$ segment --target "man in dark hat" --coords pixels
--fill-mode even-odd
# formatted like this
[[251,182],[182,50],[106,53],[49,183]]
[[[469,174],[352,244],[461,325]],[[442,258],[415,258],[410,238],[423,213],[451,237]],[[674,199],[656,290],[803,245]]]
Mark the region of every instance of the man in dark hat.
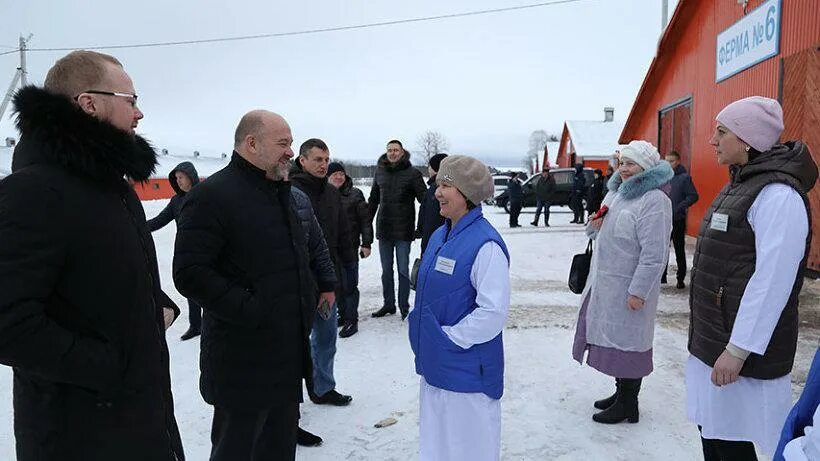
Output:
[[436,186],[436,178],[440,163],[447,156],[444,152],[431,156],[428,165],[428,172],[429,178],[427,182],[428,188],[425,197],[420,206],[418,222],[416,231],[417,237],[421,237],[421,254],[423,255],[430,237],[436,229],[444,223],[444,219],[440,214],[440,205],[438,201],[435,197]]

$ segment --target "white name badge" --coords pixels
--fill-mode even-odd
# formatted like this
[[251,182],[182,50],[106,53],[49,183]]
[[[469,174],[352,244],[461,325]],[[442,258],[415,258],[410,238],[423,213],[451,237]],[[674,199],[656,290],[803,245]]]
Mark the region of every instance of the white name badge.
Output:
[[436,261],[435,270],[449,275],[453,275],[455,264],[456,264],[456,260],[451,259],[439,256]]
[[727,214],[719,213],[713,213],[711,218],[710,227],[712,229],[724,232],[728,230],[729,217]]

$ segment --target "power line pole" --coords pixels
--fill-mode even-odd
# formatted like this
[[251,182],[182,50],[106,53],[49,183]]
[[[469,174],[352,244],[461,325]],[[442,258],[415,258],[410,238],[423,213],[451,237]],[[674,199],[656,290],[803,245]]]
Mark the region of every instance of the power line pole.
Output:
[[32,34],[29,34],[28,38],[20,37],[19,45],[20,57],[20,66],[16,69],[15,74],[0,106],[0,120],[2,120],[6,109],[17,87],[19,81],[22,87],[27,85],[27,74],[26,53],[28,42],[32,39]]

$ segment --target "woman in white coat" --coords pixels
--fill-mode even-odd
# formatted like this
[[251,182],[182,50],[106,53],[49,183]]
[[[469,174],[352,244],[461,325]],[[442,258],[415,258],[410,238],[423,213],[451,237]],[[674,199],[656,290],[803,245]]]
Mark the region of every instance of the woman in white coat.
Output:
[[609,191],[602,204],[609,208],[603,217],[592,220],[587,227],[587,233],[595,242],[588,284],[583,293],[573,348],[573,358],[582,364],[585,351],[588,365],[616,380],[616,392],[609,397],[595,402],[594,406],[602,411],[593,415],[593,421],[612,425],[624,421],[635,423],[639,421],[638,396],[643,378],[653,372],[652,353],[655,320],[661,279],[668,257],[668,237],[671,233],[672,219],[671,201],[664,189],[675,174],[669,164],[661,160],[657,148],[645,141],[634,141],[620,151],[619,167],[607,184]]
[[472,157],[452,155],[442,161],[438,172],[436,196],[446,221],[431,236],[421,261],[416,286],[415,305],[409,316],[409,334],[417,372],[420,376],[420,459],[426,461],[491,461],[499,459],[501,428],[500,399],[503,393],[503,376],[504,368],[502,332],[506,320],[510,297],[509,258],[504,240],[482,214],[480,202],[492,196],[494,189],[492,179],[486,166]]

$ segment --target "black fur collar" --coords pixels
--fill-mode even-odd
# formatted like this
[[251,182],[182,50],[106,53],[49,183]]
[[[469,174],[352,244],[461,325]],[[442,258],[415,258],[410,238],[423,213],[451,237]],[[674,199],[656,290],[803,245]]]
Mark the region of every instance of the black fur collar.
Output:
[[17,116],[16,125],[21,134],[20,143],[15,151],[13,170],[37,163],[52,163],[60,165],[72,172],[99,182],[110,184],[121,183],[124,176],[137,181],[146,181],[155,170],[157,163],[156,154],[149,142],[139,136],[133,136],[85,113],[68,98],[33,86],[28,86],[17,92],[13,100]]

